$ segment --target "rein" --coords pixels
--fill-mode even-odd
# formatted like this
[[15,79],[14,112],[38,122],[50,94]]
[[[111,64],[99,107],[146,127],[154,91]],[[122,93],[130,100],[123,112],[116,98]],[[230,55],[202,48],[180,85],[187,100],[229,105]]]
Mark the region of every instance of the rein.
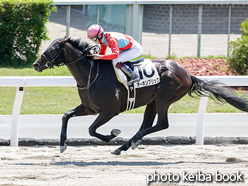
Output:
[[99,74],[99,63],[97,63],[97,73],[93,81],[90,83],[90,78],[93,66],[94,66],[94,63],[92,62],[90,62],[91,67],[90,70],[87,83],[87,86],[83,87],[80,87],[77,85],[78,90],[87,90],[88,92],[89,89],[94,83],[97,79]]

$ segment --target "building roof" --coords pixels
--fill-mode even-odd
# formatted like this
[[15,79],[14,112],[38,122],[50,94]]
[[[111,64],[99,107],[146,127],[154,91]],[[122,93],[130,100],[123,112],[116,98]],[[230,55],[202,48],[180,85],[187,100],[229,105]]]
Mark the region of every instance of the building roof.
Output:
[[246,0],[124,0],[126,1],[120,0],[53,0],[54,4],[57,5],[91,5],[95,4],[94,5],[100,4],[98,5],[105,4],[103,5],[108,4],[248,4],[248,1]]

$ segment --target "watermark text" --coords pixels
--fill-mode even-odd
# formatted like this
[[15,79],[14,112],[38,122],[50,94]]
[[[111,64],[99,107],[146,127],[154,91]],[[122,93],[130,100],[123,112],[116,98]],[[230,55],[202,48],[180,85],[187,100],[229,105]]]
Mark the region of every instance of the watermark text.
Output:
[[230,182],[234,183],[239,182],[244,182],[244,174],[238,171],[238,172],[228,174],[226,173],[222,173],[218,171],[215,174],[205,173],[198,171],[194,173],[189,173],[185,171],[184,171],[180,174],[176,173],[172,173],[160,174],[155,171],[153,173],[147,174],[146,178],[146,182],[148,185],[155,182],[172,183],[172,182],[176,183],[181,181],[184,182],[214,182],[219,183],[226,182]]

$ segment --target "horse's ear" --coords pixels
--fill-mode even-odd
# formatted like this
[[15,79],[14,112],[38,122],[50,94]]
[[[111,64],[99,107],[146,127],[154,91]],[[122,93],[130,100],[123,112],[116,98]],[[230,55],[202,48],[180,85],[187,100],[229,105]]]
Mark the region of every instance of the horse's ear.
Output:
[[66,38],[66,35],[63,40],[60,41],[60,44],[64,44],[70,40],[71,38],[72,37]]

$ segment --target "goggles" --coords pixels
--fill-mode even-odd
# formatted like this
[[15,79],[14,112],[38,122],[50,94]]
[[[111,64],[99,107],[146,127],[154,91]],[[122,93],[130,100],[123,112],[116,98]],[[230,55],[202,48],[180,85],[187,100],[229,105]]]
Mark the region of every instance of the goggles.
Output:
[[90,40],[95,41],[97,40],[97,36],[93,36],[95,37],[90,38]]

